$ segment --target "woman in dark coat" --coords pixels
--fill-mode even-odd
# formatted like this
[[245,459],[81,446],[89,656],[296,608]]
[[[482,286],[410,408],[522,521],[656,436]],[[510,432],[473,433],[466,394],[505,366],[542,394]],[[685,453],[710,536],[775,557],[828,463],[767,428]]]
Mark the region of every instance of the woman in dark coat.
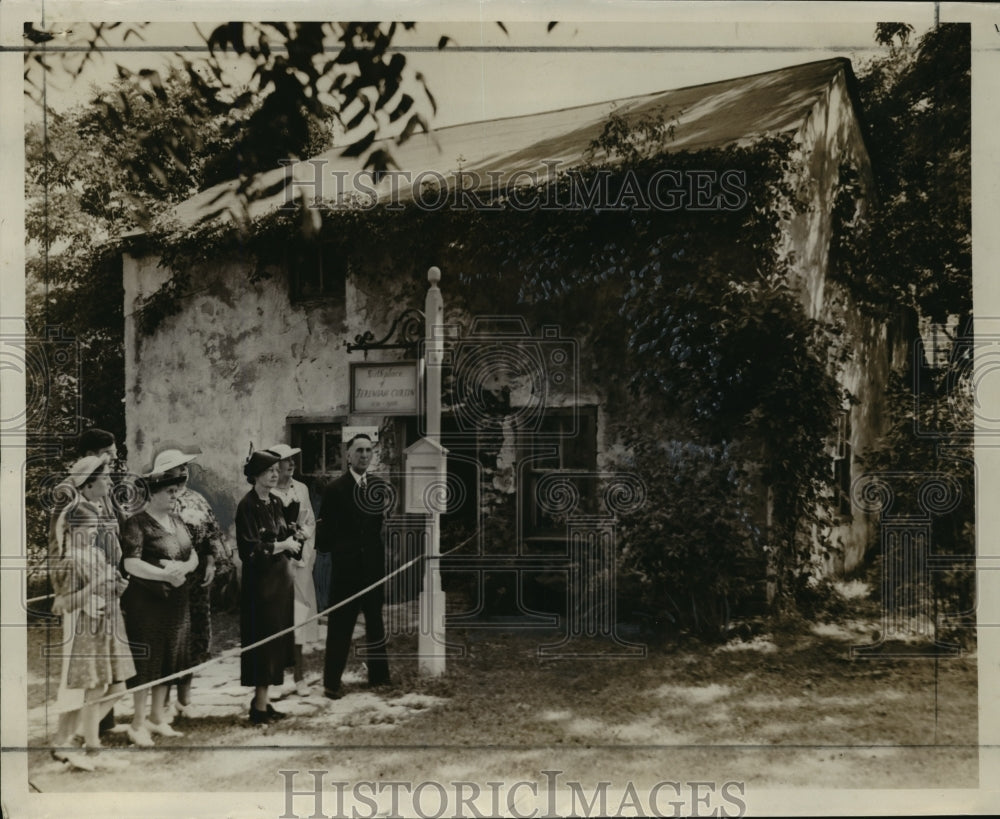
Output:
[[[278,482],[278,456],[262,451],[252,453],[243,471],[253,488],[238,504],[235,521],[237,544],[242,566],[241,595],[241,643],[245,647],[293,626],[294,587],[290,559],[298,555],[300,546],[286,522],[280,500],[269,492]],[[254,687],[255,691],[250,707],[250,721],[254,724],[264,724],[284,717],[270,705],[268,699],[269,686],[283,684],[284,670],[294,663],[294,634],[290,631],[286,634],[241,655],[241,684]]]

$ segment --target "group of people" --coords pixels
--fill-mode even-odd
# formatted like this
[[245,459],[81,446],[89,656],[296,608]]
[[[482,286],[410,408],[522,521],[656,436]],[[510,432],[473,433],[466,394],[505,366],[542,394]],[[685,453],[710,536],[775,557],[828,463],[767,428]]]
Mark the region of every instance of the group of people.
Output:
[[[59,501],[50,525],[49,566],[54,595],[52,610],[63,618],[63,660],[56,706],[59,717],[51,755],[79,770],[121,766],[125,762],[100,754],[102,730],[123,730],[134,745],[152,746],[155,736],[183,736],[171,725],[173,714],[190,715],[191,669],[211,657],[211,589],[216,573],[231,561],[224,536],[208,500],[188,486],[189,464],[197,457],[174,448],[161,451],[138,482],[143,507],[127,518],[112,500],[112,468],[118,457],[113,434],[91,429],[80,438],[80,456],[56,491]],[[390,683],[382,610],[384,596],[381,584],[360,593],[385,575],[382,511],[378,478],[367,473],[373,457],[373,441],[362,433],[347,443],[348,469],[325,490],[317,520],[306,485],[294,479],[296,449],[282,443],[251,452],[242,470],[251,488],[235,507],[235,534],[240,566],[240,683],[254,689],[248,712],[251,725],[266,725],[285,717],[270,702],[269,689],[283,684],[286,669],[292,668],[297,694],[309,695],[304,673],[303,644],[319,639],[320,614],[329,606],[323,680],[325,696],[338,699],[358,612],[365,614],[368,684],[379,687]],[[113,705],[132,688],[135,714],[129,724],[114,726]],[[171,686],[176,686],[176,705],[167,706]],[[78,733],[83,735],[83,752],[74,745]],[[314,576],[317,553],[323,558]]]

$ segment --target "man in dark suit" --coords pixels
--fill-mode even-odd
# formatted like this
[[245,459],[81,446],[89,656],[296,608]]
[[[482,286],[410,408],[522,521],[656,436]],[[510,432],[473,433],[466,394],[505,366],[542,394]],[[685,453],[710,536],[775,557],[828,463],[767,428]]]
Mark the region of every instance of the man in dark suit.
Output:
[[[316,538],[316,551],[331,554],[331,604],[346,599],[385,575],[385,554],[383,538],[383,508],[390,489],[384,481],[367,473],[373,454],[372,440],[365,433],[353,437],[347,447],[348,470],[329,485],[323,496]],[[358,613],[363,611],[366,625],[366,656],[369,686],[389,685],[390,681],[383,616],[384,587],[380,585],[331,613],[328,620],[324,674],[324,689],[327,697],[334,699],[341,697],[341,677],[345,668]]]

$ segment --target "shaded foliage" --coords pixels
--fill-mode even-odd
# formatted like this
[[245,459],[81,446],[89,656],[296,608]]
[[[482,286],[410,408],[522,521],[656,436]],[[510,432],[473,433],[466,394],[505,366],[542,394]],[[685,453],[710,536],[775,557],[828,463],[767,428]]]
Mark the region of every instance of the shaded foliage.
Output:
[[666,441],[645,434],[635,444],[635,456],[624,465],[643,476],[647,494],[645,504],[621,521],[622,554],[621,566],[626,584],[634,575],[640,599],[631,601],[633,606],[646,608],[675,626],[712,640],[724,637],[731,619],[749,598],[763,598],[765,532],[754,518],[753,480],[740,469],[728,447]]
[[[365,166],[384,171],[392,164],[391,152],[373,143],[380,138],[402,146],[417,130],[428,131],[438,105],[422,74],[413,70],[394,43],[400,31],[415,29],[414,22],[229,22],[218,25],[202,36],[210,54],[194,61],[185,54],[176,55],[194,93],[180,101],[193,117],[204,110],[230,116],[221,136],[229,144],[226,150],[216,152],[205,177],[213,181],[239,179],[237,191],[245,206],[251,196],[249,183],[254,174],[276,167],[279,159],[305,158],[316,153],[316,137],[331,120],[347,140],[343,156],[365,156]],[[148,67],[134,74],[119,64],[118,73],[131,83],[99,99],[94,111],[108,135],[137,131],[140,151],[117,156],[133,177],[165,178],[187,166],[182,145],[168,145],[161,133],[141,131],[133,114],[135,92],[151,105],[169,108],[180,103],[170,83],[156,70]],[[56,67],[76,79],[92,61],[102,58],[112,41],[142,40],[150,23],[88,23],[62,32],[25,22],[25,94],[44,106],[44,76]],[[235,56],[237,64],[253,69],[245,85],[233,80],[225,65]],[[188,150],[201,138],[195,129],[185,135]],[[451,39],[442,36],[438,48],[444,48]]]
[[[866,470],[876,474],[888,474],[891,499],[882,513],[884,522],[898,517],[930,523],[930,552],[940,564],[929,574],[935,611],[940,617],[934,628],[937,639],[968,644],[975,639],[976,474],[973,445],[974,415],[974,387],[972,379],[972,333],[960,336],[945,366],[932,367],[924,361],[917,372],[896,373],[889,386],[890,426],[886,435],[863,457]],[[914,588],[922,579],[897,571],[898,586],[885,591],[901,600],[921,602],[927,590]]]
[[[301,134],[282,136],[279,130],[260,135],[246,129],[247,119],[263,110],[266,100],[239,110],[217,100],[206,101],[187,75],[174,67],[157,84],[164,97],[149,96],[142,77],[121,69],[122,77],[108,89],[96,93],[90,103],[31,124],[26,131],[26,196],[29,202],[28,236],[46,248],[59,241],[92,244],[96,238],[113,238],[143,225],[166,209],[219,182],[248,173],[277,166],[279,158],[297,154],[312,155],[326,149],[332,141],[332,124],[321,120],[309,121]],[[256,168],[248,158],[252,155],[263,164]]]
[[876,31],[879,42],[890,44],[890,53],[859,70],[858,85],[866,139],[875,176],[875,199],[868,212],[857,213],[852,204],[863,181],[854,169],[845,169],[833,246],[834,270],[850,288],[861,306],[880,319],[897,305],[907,305],[932,321],[943,322],[951,315],[970,316],[972,308],[971,251],[971,59],[969,24],[948,23],[929,30],[914,47],[910,45],[906,26],[885,24]]
[[[972,382],[971,167],[971,79],[970,26],[950,23],[933,28],[912,44],[912,29],[904,24],[879,24],[875,39],[890,51],[859,71],[859,92],[863,105],[866,138],[872,159],[876,195],[868,211],[859,211],[853,202],[863,182],[854,168],[843,168],[835,208],[835,227],[831,250],[832,272],[847,286],[861,308],[876,318],[885,318],[901,305],[922,319],[945,341],[943,350],[912,364],[906,372],[895,374],[887,389],[888,433],[862,458],[867,471],[884,474],[894,498],[883,519],[905,515],[930,520],[933,554],[958,558],[952,567],[930,574],[937,611],[961,615],[955,621],[936,623],[938,639],[973,640],[974,572],[969,562],[975,551],[975,477],[971,437],[974,419],[974,386]],[[931,512],[922,504],[921,489],[928,482],[942,481],[958,491],[958,502],[952,510]],[[900,587],[882,590],[900,599],[921,600],[926,592],[910,575],[900,574]],[[965,335],[951,336],[955,327],[968,327]]]

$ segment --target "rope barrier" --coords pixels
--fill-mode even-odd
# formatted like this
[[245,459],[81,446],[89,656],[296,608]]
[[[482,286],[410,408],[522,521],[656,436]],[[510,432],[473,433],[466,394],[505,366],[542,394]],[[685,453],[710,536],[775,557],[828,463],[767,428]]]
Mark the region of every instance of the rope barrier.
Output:
[[319,618],[354,601],[420,561],[426,559],[440,559],[463,547],[479,534],[478,530],[453,548],[436,556],[419,555],[356,593],[296,625],[284,629],[247,646],[230,649],[201,663],[149,682],[130,688],[125,692],[107,695],[99,699],[88,702],[87,705],[96,705],[109,701],[116,701],[126,694],[147,690],[167,682],[187,676],[218,662],[239,656],[246,652],[253,650],[273,640],[293,632]]

